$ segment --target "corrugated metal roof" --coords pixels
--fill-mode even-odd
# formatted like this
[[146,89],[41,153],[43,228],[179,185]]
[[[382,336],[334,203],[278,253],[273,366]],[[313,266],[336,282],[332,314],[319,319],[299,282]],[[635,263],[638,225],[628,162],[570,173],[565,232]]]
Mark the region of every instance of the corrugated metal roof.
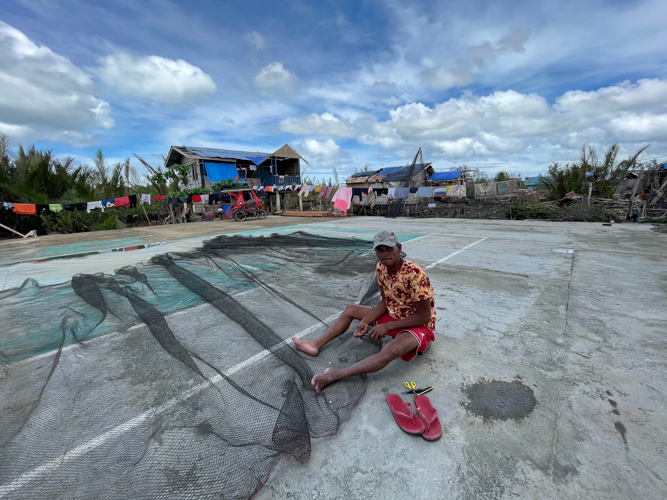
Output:
[[430,176],[429,181],[438,181],[451,180],[455,180],[459,178],[463,172],[463,170],[456,170],[458,171],[436,172]]
[[367,182],[379,182],[383,181],[386,176],[395,172],[404,167],[388,167],[378,171],[373,175],[367,179]]
[[[402,167],[394,167],[392,171],[386,174],[383,172],[388,169],[383,170],[383,171],[379,173],[384,175],[382,181],[385,182],[391,182],[402,181],[406,180],[411,170],[412,166],[406,166]],[[415,164],[414,167],[413,176],[419,172],[430,164]]]
[[378,170],[373,171],[357,172],[353,174],[346,179],[346,184],[354,184],[367,182],[370,176],[375,174],[380,171]]
[[266,153],[252,152],[228,150],[221,149],[207,148],[185,147],[186,150],[190,152],[198,155],[204,158],[210,158],[233,159],[250,161],[256,165],[260,164],[270,157],[272,153]]

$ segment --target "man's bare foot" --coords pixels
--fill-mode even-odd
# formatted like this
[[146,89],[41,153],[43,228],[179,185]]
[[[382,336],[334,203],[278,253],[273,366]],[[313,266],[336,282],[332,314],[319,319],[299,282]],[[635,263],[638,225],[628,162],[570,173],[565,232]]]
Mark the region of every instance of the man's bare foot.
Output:
[[297,350],[304,352],[312,356],[318,356],[320,348],[316,344],[314,340],[301,340],[292,336],[292,339]]
[[319,394],[322,389],[333,382],[341,378],[336,376],[336,372],[330,368],[328,368],[321,374],[315,375],[311,381],[311,386],[312,384],[318,394]]

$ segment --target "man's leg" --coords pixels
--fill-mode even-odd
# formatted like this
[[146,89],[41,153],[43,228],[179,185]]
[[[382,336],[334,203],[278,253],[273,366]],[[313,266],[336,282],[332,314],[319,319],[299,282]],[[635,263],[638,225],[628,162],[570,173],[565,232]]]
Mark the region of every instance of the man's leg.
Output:
[[391,341],[378,353],[370,356],[347,368],[339,369],[334,369],[328,368],[324,373],[314,376],[311,383],[318,394],[323,387],[342,378],[362,374],[376,372],[384,368],[392,361],[405,354],[418,348],[419,344],[417,340],[410,332],[404,331],[399,334]]
[[339,317],[318,339],[312,340],[302,340],[292,337],[296,349],[307,353],[313,356],[317,356],[321,347],[331,340],[337,337],[346,331],[354,319],[360,320],[367,316],[372,311],[372,307],[357,305],[348,305]]

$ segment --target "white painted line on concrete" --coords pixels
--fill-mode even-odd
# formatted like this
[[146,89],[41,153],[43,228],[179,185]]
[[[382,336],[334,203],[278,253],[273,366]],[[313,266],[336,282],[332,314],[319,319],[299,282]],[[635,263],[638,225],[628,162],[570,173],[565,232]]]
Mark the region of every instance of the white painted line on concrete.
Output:
[[[0,499],[41,476],[59,468],[67,463],[84,455],[94,449],[136,427],[142,423],[172,408],[176,405],[186,400],[195,394],[223,380],[222,376],[217,375],[199,384],[160,405],[150,409],[134,418],[125,422],[54,459],[23,474],[8,484],[0,486]],[[241,370],[260,361],[284,344],[278,343],[270,349],[266,349],[232,367],[223,373],[228,377]],[[298,333],[293,337],[300,338],[320,327],[320,322]],[[325,319],[324,323],[329,323],[338,317],[341,313],[337,313]],[[285,341],[288,345],[293,343],[291,338]]]
[[430,269],[448,260],[466,250],[487,239],[487,237],[484,237],[479,240],[457,251],[452,253],[441,259],[425,267],[424,269]]

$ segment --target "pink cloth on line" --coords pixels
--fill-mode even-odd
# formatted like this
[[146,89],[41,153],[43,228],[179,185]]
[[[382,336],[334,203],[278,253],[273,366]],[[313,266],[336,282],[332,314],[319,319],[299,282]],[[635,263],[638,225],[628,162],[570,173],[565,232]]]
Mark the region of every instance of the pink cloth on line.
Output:
[[334,203],[334,207],[342,211],[346,212],[351,205],[352,195],[352,188],[346,187],[340,187],[332,199]]

